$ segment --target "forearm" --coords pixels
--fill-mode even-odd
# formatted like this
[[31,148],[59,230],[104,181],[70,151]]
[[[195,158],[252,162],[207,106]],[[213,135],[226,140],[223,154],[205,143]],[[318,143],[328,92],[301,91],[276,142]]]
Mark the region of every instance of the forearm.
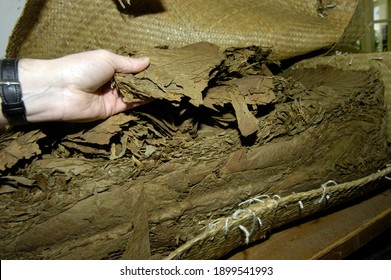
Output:
[[57,100],[55,99],[62,95],[60,94],[63,89],[57,85],[61,86],[59,74],[59,67],[54,60],[24,59],[19,60],[19,79],[21,84],[23,99],[26,109],[26,117],[28,121],[32,123],[61,120],[62,109],[60,108],[61,100]]

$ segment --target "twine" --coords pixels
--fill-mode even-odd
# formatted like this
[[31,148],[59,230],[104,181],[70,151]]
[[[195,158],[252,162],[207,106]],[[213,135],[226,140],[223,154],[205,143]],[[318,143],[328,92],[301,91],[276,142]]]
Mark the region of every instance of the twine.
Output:
[[[219,218],[212,222],[213,226],[209,228],[171,253],[166,259],[216,259],[222,257],[230,251],[244,244],[248,244],[253,241],[260,240],[273,229],[285,224],[321,211],[347,202],[353,199],[364,195],[379,188],[383,184],[378,184],[375,182],[389,180],[391,172],[391,166],[382,170],[360,179],[345,183],[337,184],[333,181],[328,181],[317,188],[308,192],[297,193],[281,198],[275,196],[264,199],[260,202],[255,200],[249,205],[246,201],[247,208],[239,208],[232,215],[225,218]],[[319,203],[319,201],[325,201],[328,194],[327,203]],[[304,212],[304,202],[307,205]]]

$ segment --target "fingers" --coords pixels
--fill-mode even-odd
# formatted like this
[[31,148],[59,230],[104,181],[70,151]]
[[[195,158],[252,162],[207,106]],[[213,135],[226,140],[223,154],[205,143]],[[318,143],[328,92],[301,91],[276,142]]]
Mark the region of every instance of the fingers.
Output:
[[113,107],[110,107],[110,109],[106,109],[106,111],[108,114],[105,118],[127,110],[132,109],[138,106],[145,104],[147,102],[137,102],[127,103],[122,100],[122,98],[116,96],[115,101],[110,104],[113,104]]

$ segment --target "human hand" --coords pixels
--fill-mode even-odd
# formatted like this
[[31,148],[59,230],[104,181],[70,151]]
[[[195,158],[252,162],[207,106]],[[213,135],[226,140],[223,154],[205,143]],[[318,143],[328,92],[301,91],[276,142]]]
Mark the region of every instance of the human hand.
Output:
[[19,79],[22,87],[23,99],[26,109],[26,117],[29,122],[60,121],[85,122],[105,118],[139,105],[132,103],[124,103],[116,89],[110,86],[110,82],[115,72],[128,73],[138,73],[149,66],[149,58],[133,58],[117,55],[104,49],[73,54],[52,60],[20,59],[19,64]]

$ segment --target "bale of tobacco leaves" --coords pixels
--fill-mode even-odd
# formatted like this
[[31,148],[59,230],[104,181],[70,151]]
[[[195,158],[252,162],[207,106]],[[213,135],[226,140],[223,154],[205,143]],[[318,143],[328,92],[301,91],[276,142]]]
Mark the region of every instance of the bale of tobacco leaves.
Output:
[[[258,47],[221,49],[209,43],[199,43],[176,49],[148,49],[135,51],[124,48],[120,51],[132,56],[147,55],[152,59],[149,69],[135,75],[116,74],[112,85],[119,88],[125,101],[149,100],[147,104],[103,121],[87,124],[43,124],[1,134],[0,195],[0,254],[1,258],[64,259],[118,259],[185,258],[189,248],[176,255],[175,250],[194,244],[204,232],[220,223],[219,241],[212,246],[193,246],[187,258],[217,258],[243,244],[261,237],[265,233],[249,235],[239,230],[242,237],[223,243],[226,217],[245,215],[248,234],[260,219],[268,229],[296,219],[297,215],[284,215],[283,210],[290,207],[278,208],[279,221],[274,214],[262,220],[255,210],[235,211],[255,202],[264,201],[269,209],[280,199],[301,194],[300,198],[294,198],[297,209],[303,205],[307,215],[334,204],[330,199],[338,196],[339,192],[326,193],[326,188],[360,179],[384,167],[389,157],[387,144],[383,84],[377,70],[351,71],[327,67],[315,69],[299,69],[283,73],[271,73],[272,62],[267,59],[271,49]],[[308,207],[305,197],[312,201],[323,200],[315,207]],[[223,248],[211,255],[209,248]],[[356,196],[364,195],[364,191],[357,190]]]

